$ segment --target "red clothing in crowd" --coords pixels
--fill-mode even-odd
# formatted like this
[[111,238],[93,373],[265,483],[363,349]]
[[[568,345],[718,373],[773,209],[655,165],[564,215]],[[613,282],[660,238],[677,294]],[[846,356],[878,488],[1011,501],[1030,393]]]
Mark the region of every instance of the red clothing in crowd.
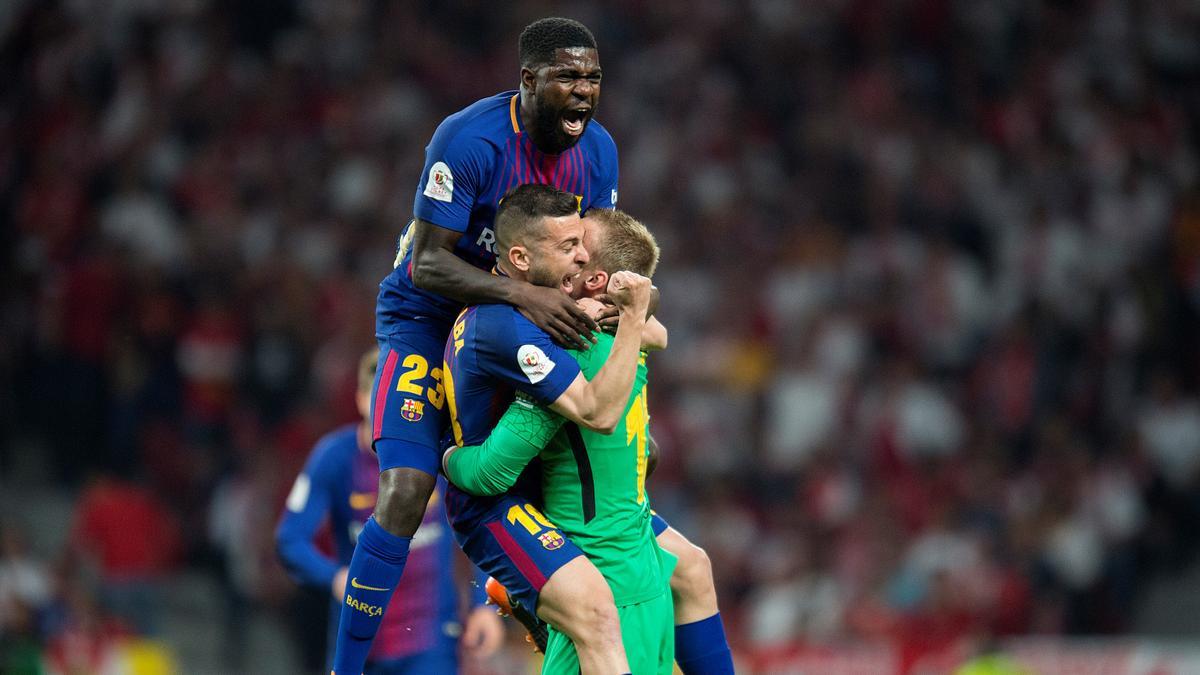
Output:
[[161,503],[147,490],[134,484],[104,477],[92,484],[83,494],[77,508],[70,541],[73,551],[95,557],[106,581],[125,581],[154,576],[169,571],[178,558],[181,542],[178,524]]

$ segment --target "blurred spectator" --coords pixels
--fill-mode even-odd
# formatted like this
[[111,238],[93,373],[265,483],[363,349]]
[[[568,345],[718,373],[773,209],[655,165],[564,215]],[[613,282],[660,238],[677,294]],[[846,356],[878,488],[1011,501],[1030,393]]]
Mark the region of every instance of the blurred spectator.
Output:
[[[99,575],[101,596],[105,609],[143,634],[152,634],[158,629],[164,595],[162,585],[167,575],[177,568],[182,545],[180,528],[167,507],[147,489],[128,480],[107,473],[93,478],[84,490],[76,507],[70,531],[67,568],[72,570],[94,563]],[[90,617],[90,610],[81,613]]]
[[44,564],[31,556],[24,530],[11,522],[0,523],[0,670],[6,673],[34,675],[40,672],[41,644],[44,640],[44,627],[47,611],[52,601],[53,586],[49,571]]
[[208,516],[208,540],[220,556],[226,600],[226,639],[225,666],[238,670],[245,670],[247,629],[251,617],[260,607],[282,604],[289,586],[275,555],[273,539],[269,535],[274,529],[274,511],[263,507],[277,505],[285,474],[275,472],[270,452],[247,452],[235,470],[220,481],[213,493]]
[[1166,373],[1157,373],[1153,380],[1149,397],[1138,419],[1138,430],[1147,453],[1173,491],[1183,492],[1195,487],[1200,469],[1200,400],[1182,395],[1176,378]]
[[10,631],[21,633],[30,628],[36,628],[39,615],[52,600],[52,588],[50,574],[42,562],[31,556],[25,533],[13,523],[2,523],[0,527],[0,632],[6,633]]

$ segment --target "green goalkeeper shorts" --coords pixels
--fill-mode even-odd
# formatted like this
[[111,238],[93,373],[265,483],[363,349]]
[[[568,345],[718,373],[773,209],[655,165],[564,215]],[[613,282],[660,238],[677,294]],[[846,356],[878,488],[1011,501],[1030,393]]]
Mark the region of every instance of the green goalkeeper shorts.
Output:
[[[674,665],[674,616],[672,596],[668,588],[657,597],[644,602],[618,607],[618,613],[625,650],[633,675],[671,675]],[[578,657],[573,643],[567,636],[551,627],[547,648],[541,671],[542,675],[578,675],[580,668]]]

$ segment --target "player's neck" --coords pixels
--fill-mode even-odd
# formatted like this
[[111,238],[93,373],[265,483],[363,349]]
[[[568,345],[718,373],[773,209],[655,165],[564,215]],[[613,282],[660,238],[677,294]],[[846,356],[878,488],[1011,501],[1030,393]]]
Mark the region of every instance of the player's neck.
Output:
[[535,123],[536,115],[536,102],[532,95],[528,94],[523,86],[520,91],[519,104],[519,113],[522,129],[529,137],[537,149],[546,155],[557,155],[561,152],[545,150],[551,145],[550,139],[542,138]]

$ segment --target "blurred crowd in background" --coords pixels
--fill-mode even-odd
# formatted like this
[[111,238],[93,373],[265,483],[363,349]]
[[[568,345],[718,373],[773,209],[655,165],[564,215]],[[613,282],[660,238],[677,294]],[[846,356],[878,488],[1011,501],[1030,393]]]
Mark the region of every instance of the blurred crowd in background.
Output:
[[[892,641],[910,662],[956,641],[1026,634],[1109,634],[1129,631],[1145,585],[1193,563],[1200,531],[1200,6],[1191,1],[876,0],[440,3],[345,0],[70,0],[3,3],[0,27],[0,479],[39,457],[46,490],[68,489],[76,503],[61,552],[32,556],[24,513],[4,513],[0,568],[0,631],[6,644],[47,645],[77,659],[82,635],[155,632],[157,598],[183,569],[220,573],[231,607],[284,611],[298,594],[274,559],[271,532],[291,481],[317,436],[354,417],[355,359],[373,343],[373,301],[410,211],[426,142],[442,116],[517,83],[516,35],[531,20],[554,13],[581,19],[597,35],[605,85],[597,118],[612,132],[621,154],[620,206],[648,224],[663,246],[660,317],[672,332],[670,349],[651,358],[652,431],[663,453],[650,487],[658,511],[710,553],[735,651],[743,655],[851,640]],[[157,534],[135,541],[119,535],[128,527]]]

